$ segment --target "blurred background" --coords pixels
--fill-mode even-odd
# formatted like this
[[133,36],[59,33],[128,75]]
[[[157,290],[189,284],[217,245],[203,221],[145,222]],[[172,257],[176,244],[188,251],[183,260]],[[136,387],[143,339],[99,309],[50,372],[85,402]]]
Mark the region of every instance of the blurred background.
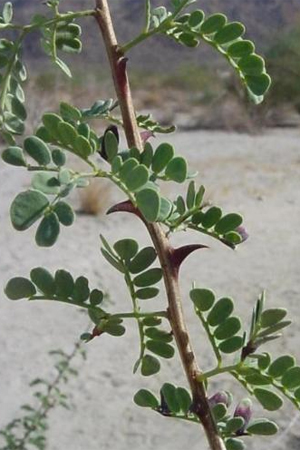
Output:
[[[278,345],[270,344],[267,350],[275,356],[281,352],[292,353],[300,360],[299,313],[300,236],[298,232],[300,189],[300,4],[299,0],[201,0],[198,6],[207,13],[224,12],[232,20],[241,20],[247,27],[247,36],[257,44],[258,53],[265,57],[273,83],[264,103],[256,107],[250,104],[235,76],[220,56],[202,43],[197,49],[185,49],[162,37],[157,37],[135,49],[129,55],[129,69],[135,104],[139,112],[151,112],[156,119],[164,124],[176,124],[179,130],[169,137],[157,137],[152,142],[154,146],[166,139],[174,144],[176,151],[187,158],[192,169],[198,170],[197,183],[206,185],[206,200],[221,207],[226,212],[238,212],[244,215],[250,239],[235,252],[198,235],[183,233],[173,238],[174,245],[194,242],[208,244],[211,248],[201,254],[191,256],[182,270],[182,289],[187,318],[195,347],[205,369],[212,368],[213,360],[188,298],[188,292],[194,279],[200,286],[215,289],[217,296],[231,296],[237,300],[237,311],[248,326],[252,307],[262,289],[267,289],[268,305],[287,307],[295,322]],[[73,449],[152,450],[206,449],[205,439],[194,426],[177,423],[136,407],[131,400],[138,388],[147,387],[157,393],[165,380],[185,387],[186,383],[178,358],[162,362],[162,372],[148,380],[131,372],[138,350],[137,328],[133,322],[121,340],[106,335],[86,345],[87,361],[77,360],[78,378],[72,378],[63,389],[71,400],[71,410],[55,408],[48,417],[47,450]],[[128,215],[105,216],[105,212],[112,203],[123,198],[108,184],[94,183],[71,200],[78,214],[73,229],[64,229],[57,244],[51,249],[36,248],[33,230],[17,234],[9,222],[9,207],[16,194],[30,186],[30,175],[21,169],[9,167],[0,160],[0,281],[1,289],[12,275],[27,276],[32,267],[43,266],[53,271],[63,267],[75,276],[86,275],[92,285],[111,292],[109,306],[112,310],[131,308],[122,277],[108,266],[100,254],[100,231],[112,243],[121,238],[134,237],[142,246],[150,244],[142,225]],[[47,352],[57,347],[71,354],[75,341],[88,325],[87,316],[65,305],[18,302],[10,302],[0,294],[0,431],[21,414],[20,405],[32,402],[32,391],[27,385],[36,377],[55,379],[56,373]],[[95,100],[115,97],[98,28],[91,18],[80,21],[83,29],[83,55],[64,58],[73,70],[71,81],[54,68],[40,49],[40,34],[30,34],[26,41],[24,60],[30,73],[25,88],[28,109],[27,135],[38,126],[43,112],[57,110],[62,100],[80,107],[90,107]],[[144,2],[140,0],[110,0],[120,42],[126,42],[136,35],[143,25]],[[280,434],[272,440],[272,450],[300,450],[299,416],[288,405],[273,416],[280,424]],[[46,7],[41,0],[12,0],[17,21],[26,24],[34,13],[44,13]],[[61,0],[61,10],[92,9],[93,0]],[[271,444],[270,438],[258,439],[248,443],[248,450],[267,450]],[[234,390],[236,402],[247,395],[230,380],[225,386]],[[163,294],[151,308],[164,308],[166,300]],[[175,198],[178,187],[170,183],[166,193]],[[224,377],[214,381],[213,390],[224,388]],[[153,0],[153,5],[167,6],[168,2]],[[106,124],[96,124],[99,135]],[[258,406],[256,416],[264,414]]]
[[[244,131],[252,131],[263,126],[299,126],[300,86],[299,80],[300,66],[299,44],[300,34],[300,4],[298,0],[225,0],[203,0],[198,6],[208,13],[222,11],[232,20],[241,20],[247,27],[247,36],[256,43],[258,53],[262,53],[267,59],[268,70],[273,80],[272,88],[265,103],[257,108],[251,107],[245,98],[239,82],[222,58],[202,42],[196,50],[182,47],[164,37],[154,37],[150,45],[146,41],[130,53],[130,66],[131,82],[135,92],[136,105],[138,109],[159,110],[159,119],[167,123],[174,120],[181,129],[224,129]],[[78,57],[69,58],[74,76],[72,81],[66,87],[64,76],[54,69],[40,48],[38,34],[29,34],[26,43],[26,57],[32,69],[31,87],[40,99],[42,94],[46,96],[49,91],[60,96],[62,91],[80,103],[87,103],[100,93],[113,96],[106,61],[96,25],[89,23],[89,27],[83,29],[83,52],[80,58],[83,64],[77,64]],[[125,42],[137,34],[142,27],[144,18],[143,12],[144,2],[137,0],[112,1],[111,7],[117,26],[117,32],[120,42]],[[45,8],[43,2],[34,0],[13,0],[15,13],[21,22],[26,22],[33,13],[42,12]],[[63,10],[91,8],[90,0],[64,0],[60,6]],[[153,6],[168,5],[167,1],[152,0]]]

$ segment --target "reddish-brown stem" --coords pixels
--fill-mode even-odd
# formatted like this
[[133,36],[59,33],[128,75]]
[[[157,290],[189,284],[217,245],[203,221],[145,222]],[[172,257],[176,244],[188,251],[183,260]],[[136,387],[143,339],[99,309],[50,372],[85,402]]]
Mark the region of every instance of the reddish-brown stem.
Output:
[[[193,405],[194,411],[198,416],[204,428],[211,450],[225,450],[225,445],[220,437],[210,409],[204,384],[197,381],[197,376],[201,373],[196,361],[185,322],[182,307],[180,291],[178,281],[178,265],[174,264],[174,250],[160,225],[155,223],[145,223],[151,237],[162,267],[168,302],[169,319],[181,359],[193,396]],[[100,28],[104,41],[110,64],[117,95],[121,110],[128,147],[135,147],[142,151],[143,147],[136,119],[126,68],[126,61],[118,45],[111,18],[108,4],[108,0],[96,0],[96,11],[95,16]]]

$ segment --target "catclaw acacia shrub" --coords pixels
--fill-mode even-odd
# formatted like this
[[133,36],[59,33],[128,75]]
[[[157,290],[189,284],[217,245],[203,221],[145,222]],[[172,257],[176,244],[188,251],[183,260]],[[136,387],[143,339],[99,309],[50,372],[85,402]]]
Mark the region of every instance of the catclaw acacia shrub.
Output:
[[[188,255],[207,246],[199,244],[187,244],[179,248],[172,247],[169,237],[174,233],[190,229],[200,236],[204,234],[233,250],[248,238],[241,215],[204,202],[205,187],[197,185],[188,162],[168,141],[155,147],[147,139],[155,133],[171,133],[175,127],[164,128],[149,115],[139,115],[134,111],[126,69],[127,55],[139,43],[158,33],[182,46],[195,47],[200,43],[206,44],[225,58],[244,86],[251,101],[259,105],[269,88],[270,80],[263,58],[255,52],[255,46],[245,35],[245,27],[240,23],[231,21],[223,14],[217,13],[207,16],[202,10],[195,8],[193,0],[172,0],[170,9],[163,7],[153,8],[150,0],[145,0],[145,25],[143,31],[130,42],[117,45],[107,0],[96,0],[96,9],[61,13],[59,0],[49,0],[45,6],[45,15],[35,15],[27,26],[13,22],[13,9],[10,2],[5,3],[0,20],[0,30],[3,34],[0,43],[0,117],[1,133],[8,145],[2,154],[3,162],[29,171],[32,175],[30,188],[18,194],[11,204],[10,216],[13,227],[20,232],[36,225],[36,245],[48,248],[57,242],[62,227],[70,227],[76,218],[68,197],[74,190],[86,188],[94,178],[106,179],[118,187],[125,197],[124,201],[110,207],[107,213],[128,212],[143,222],[152,240],[152,245],[143,248],[131,237],[110,243],[101,234],[101,254],[124,281],[131,299],[132,312],[110,313],[103,305],[104,293],[96,287],[91,287],[86,276],[75,277],[61,267],[53,273],[42,267],[34,267],[26,278],[18,276],[8,281],[5,290],[7,297],[14,301],[20,299],[57,301],[85,309],[95,326],[91,331],[82,335],[84,341],[89,342],[105,333],[120,338],[126,331],[127,319],[135,319],[139,334],[139,353],[133,369],[146,377],[156,375],[167,358],[179,357],[185,369],[188,388],[165,382],[157,394],[143,388],[134,395],[137,406],[149,408],[161,415],[200,424],[204,427],[210,448],[214,450],[240,450],[245,448],[244,436],[276,434],[278,427],[271,419],[253,417],[252,401],[257,400],[266,411],[275,411],[281,407],[285,398],[300,408],[300,368],[292,356],[284,355],[274,359],[264,348],[269,342],[279,338],[283,329],[290,325],[285,308],[266,308],[264,292],[258,299],[252,313],[250,328],[245,326],[235,312],[235,301],[225,296],[220,298],[211,290],[195,284],[189,294],[198,318],[209,341],[216,360],[215,367],[205,370],[199,368],[184,321],[179,286],[179,268]],[[96,100],[91,107],[82,108],[62,101],[57,112],[45,112],[34,134],[23,139],[26,105],[23,87],[27,77],[21,51],[24,38],[33,31],[41,33],[43,49],[57,67],[70,77],[72,72],[63,60],[64,52],[79,53],[81,49],[81,29],[78,20],[97,20],[104,40],[118,99]],[[222,373],[227,373],[247,391],[247,398],[237,399],[228,391],[212,392],[210,380]],[[166,182],[184,185],[186,194],[168,197],[162,193],[161,185]],[[161,311],[153,311],[150,301],[163,291],[162,280],[165,285],[168,305]],[[68,158],[70,154],[85,162],[86,170],[82,172],[70,168]],[[97,120],[107,120],[107,130],[99,137]],[[121,146],[119,136],[124,131],[128,146]],[[15,30],[15,40],[5,37],[5,31]]]

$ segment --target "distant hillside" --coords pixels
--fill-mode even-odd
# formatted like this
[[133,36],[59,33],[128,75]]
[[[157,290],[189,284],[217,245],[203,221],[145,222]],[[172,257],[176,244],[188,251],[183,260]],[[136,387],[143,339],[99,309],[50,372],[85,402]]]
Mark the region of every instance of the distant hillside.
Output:
[[[300,0],[202,0],[199,6],[207,12],[221,11],[227,14],[230,19],[242,21],[247,27],[248,36],[258,41],[258,48],[262,51],[270,45],[278,36],[279,31],[285,30],[292,26],[295,21],[300,18]],[[214,59],[213,52],[209,49],[200,49],[196,51],[180,48],[173,42],[161,37],[157,37],[152,40],[152,46],[143,45],[132,52],[131,61],[136,67],[149,70],[153,67],[157,70],[165,71],[171,69],[177,64],[189,62],[196,63]],[[111,5],[113,16],[117,24],[117,32],[121,42],[127,40],[138,32],[143,23],[143,16],[144,2],[140,0],[112,0]],[[98,31],[95,24],[84,28],[84,39],[85,48],[84,55],[87,61],[100,61],[102,57],[99,48]],[[46,8],[42,0],[12,0],[18,19],[25,23],[33,12],[43,12]],[[63,0],[61,5],[67,10],[86,9],[94,6],[93,0]],[[42,53],[39,48],[37,35],[32,35],[27,41],[27,54],[38,62],[42,57]],[[169,2],[165,0],[152,0],[154,6],[162,5],[167,6]]]

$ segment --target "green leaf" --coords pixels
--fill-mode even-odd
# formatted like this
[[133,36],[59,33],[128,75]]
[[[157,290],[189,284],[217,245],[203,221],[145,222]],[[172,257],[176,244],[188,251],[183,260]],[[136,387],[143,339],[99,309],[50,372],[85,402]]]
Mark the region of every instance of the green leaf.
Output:
[[89,141],[84,137],[80,135],[78,135],[75,141],[75,143],[73,143],[74,151],[75,149],[76,153],[84,159],[86,159],[93,153],[93,149]]
[[13,7],[11,2],[6,2],[4,5],[2,15],[3,19],[6,24],[10,23],[13,17]]
[[258,76],[246,76],[245,79],[248,87],[255,95],[259,96],[263,96],[268,90],[271,85],[271,79],[269,75],[265,73],[263,73]]
[[188,22],[189,27],[194,28],[199,28],[202,23],[204,19],[205,15],[203,11],[201,10],[194,10],[190,15]]
[[240,59],[238,63],[238,65],[241,71],[246,75],[254,76],[258,76],[262,74],[264,72],[265,68],[265,64],[263,58],[256,54],[251,54],[253,55],[246,56]]
[[172,342],[173,338],[171,333],[163,330],[161,330],[155,327],[151,327],[146,329],[145,334],[148,337],[153,340],[155,340],[167,342]]
[[130,174],[134,168],[138,166],[138,161],[134,158],[131,158],[127,159],[119,171],[119,177],[124,183]]
[[10,215],[13,227],[19,231],[23,231],[27,229],[37,220],[41,217],[43,213],[49,205],[49,201],[47,197],[43,194],[37,191],[32,190],[28,190],[17,195],[12,204],[10,210]]
[[82,44],[80,40],[75,38],[76,39],[67,39],[60,38],[56,39],[56,45],[58,49],[67,53],[80,53],[82,49]]
[[105,149],[108,159],[109,163],[110,162],[117,156],[118,150],[118,142],[117,138],[113,132],[111,131],[107,131],[105,134],[104,138],[105,144]]
[[190,393],[185,389],[181,387],[178,387],[176,390],[176,398],[182,412],[186,414],[188,413],[192,405],[192,399]]
[[101,252],[104,257],[109,263],[110,264],[116,269],[122,273],[124,273],[124,269],[122,264],[117,260],[111,256],[111,254],[107,252],[108,251],[103,248],[101,248]]
[[224,236],[224,240],[229,243],[236,245],[240,244],[242,242],[242,238],[240,234],[236,232],[232,231],[230,232],[225,234]]
[[8,281],[8,282],[5,288],[5,293],[7,297],[11,300],[17,300],[25,298],[29,298],[35,295],[36,291],[35,287],[30,280],[27,279],[22,277],[15,277]]
[[74,147],[76,140],[78,136],[77,130],[69,123],[62,121],[58,124],[58,134],[59,140],[64,144],[62,145]]
[[235,336],[221,342],[218,346],[219,350],[224,353],[228,354],[233,353],[242,348],[244,341],[243,337],[239,336]]
[[137,290],[136,293],[136,297],[142,300],[145,300],[150,299],[155,297],[159,294],[159,290],[158,288],[148,287],[150,288],[145,288]]
[[113,256],[115,257],[115,255],[114,251],[108,242],[102,234],[100,234],[100,238],[104,248],[109,253]]
[[[71,181],[72,178],[70,170],[66,168],[61,168],[58,175],[58,178],[61,184],[66,185],[68,185]],[[78,178],[76,179],[75,180],[77,185]]]
[[269,367],[271,362],[271,358],[270,354],[265,352],[264,354],[258,355],[258,368],[261,370],[265,370]]
[[59,58],[56,58],[55,63],[65,74],[66,75],[70,78],[72,78],[72,74],[69,68],[66,63]]
[[143,325],[146,326],[157,326],[161,324],[162,320],[160,317],[156,317],[152,316],[151,317],[147,317],[144,319],[143,320]]
[[54,211],[58,217],[59,220],[62,225],[66,226],[70,226],[73,224],[75,219],[75,215],[74,211],[70,205],[63,201],[60,201],[56,203],[54,207]]
[[147,407],[154,408],[152,409],[158,408],[159,404],[158,400],[156,398],[150,391],[144,389],[140,389],[135,395],[134,398],[134,402],[139,406],[143,407]]
[[66,299],[72,296],[74,288],[74,281],[72,276],[68,271],[61,269],[62,270],[57,270],[55,274],[56,292],[58,297],[61,297]]
[[189,184],[187,192],[186,201],[186,202],[188,209],[192,209],[195,205],[196,194],[195,187],[195,181],[191,181]]
[[27,117],[27,113],[25,108],[22,102],[16,97],[10,96],[10,94],[7,98],[9,99],[10,103],[11,112],[21,120],[19,121],[25,121]]
[[281,380],[282,385],[287,389],[291,390],[296,388],[300,386],[300,367],[296,365],[296,367],[289,368],[284,374]]
[[35,172],[32,178],[32,188],[49,195],[57,195],[60,191],[60,184],[58,180],[53,174],[53,172]]
[[277,378],[283,376],[286,371],[291,368],[295,365],[295,359],[293,356],[289,355],[283,355],[273,361],[268,370],[269,375],[274,378]]
[[203,185],[202,184],[199,188],[199,189],[196,195],[195,201],[195,205],[199,207],[201,206],[205,192],[205,189]]
[[57,36],[63,38],[67,39],[79,37],[81,34],[81,27],[78,25],[73,23],[69,23],[65,25],[63,22],[62,25],[57,27]]
[[65,102],[61,102],[60,105],[60,113],[62,117],[66,120],[72,120],[77,121],[81,119],[82,115],[79,109]]
[[88,310],[88,314],[93,323],[98,326],[102,320],[106,315],[106,313],[99,308],[92,308],[94,309],[89,308]]
[[165,174],[167,178],[178,183],[182,183],[186,180],[187,176],[187,164],[186,160],[182,157],[174,157],[168,164],[165,171]]
[[231,314],[234,308],[234,304],[231,298],[222,298],[216,302],[212,310],[210,312],[207,318],[207,321],[210,326],[214,327],[219,325],[226,321],[226,320]]
[[60,231],[59,221],[57,215],[54,213],[50,213],[45,216],[42,220],[37,229],[35,237],[36,243],[38,246],[45,247],[49,247],[53,246],[57,239]]
[[148,141],[145,145],[144,150],[141,154],[141,163],[145,165],[146,167],[150,168],[152,162],[153,156],[153,149],[150,143]]
[[230,438],[225,441],[226,449],[229,450],[245,450],[246,447],[244,443],[241,439],[234,438]]
[[25,95],[23,90],[19,82],[15,78],[11,78],[10,81],[10,91],[13,96],[17,98],[20,102],[24,103],[25,101]]
[[210,16],[202,23],[200,30],[202,34],[210,34],[214,33],[218,31],[226,25],[227,19],[225,15],[223,14],[214,14]]
[[212,409],[212,411],[214,418],[216,421],[217,422],[221,421],[226,415],[227,413],[227,409],[226,405],[222,403],[217,403],[219,404],[214,405]]
[[245,32],[245,26],[238,22],[231,22],[223,27],[222,29],[218,31],[214,37],[214,40],[217,44],[222,45],[226,44],[235,40],[241,37]]
[[241,58],[247,56],[248,56],[253,53],[254,53],[255,49],[254,43],[248,40],[242,40],[233,43],[228,47],[227,52],[231,57],[236,58]]
[[176,204],[177,212],[181,215],[185,214],[186,208],[185,202],[182,196],[178,196],[175,203]]
[[275,393],[269,390],[262,388],[255,388],[254,390],[254,394],[257,399],[265,409],[269,411],[273,411],[277,410],[282,407],[283,402],[280,396],[279,396]]
[[87,278],[83,276],[81,276],[76,279],[74,286],[74,289],[72,294],[72,298],[77,302],[83,302],[87,300],[89,298],[90,294],[89,283]]
[[124,239],[117,241],[114,245],[114,249],[120,257],[123,260],[127,262],[131,260],[137,253],[139,248],[138,244],[135,240],[131,239]]
[[242,224],[243,220],[242,216],[238,214],[234,213],[233,213],[225,215],[216,225],[215,228],[215,232],[219,234],[223,235],[231,231],[233,231]]
[[172,159],[174,155],[174,150],[173,146],[167,143],[161,143],[157,148],[154,154],[152,161],[152,170],[157,174],[158,174],[166,168],[168,164]]
[[164,383],[164,384],[161,389],[161,392],[168,407],[171,412],[176,414],[180,412],[180,408],[179,401],[178,403],[176,392],[177,394],[177,390],[175,386],[169,383]]
[[45,269],[41,267],[37,267],[37,268],[32,269],[30,273],[30,277],[32,281],[42,293],[43,293],[47,296],[52,296],[55,294],[56,288],[56,284],[54,279],[50,272]]
[[259,373],[252,373],[254,374],[247,375],[245,378],[247,382],[248,383],[252,385],[256,385],[260,386],[265,385],[270,385],[271,383],[271,382],[270,378]]
[[52,143],[53,139],[49,132],[48,131],[45,126],[41,125],[37,130],[35,134],[36,134],[37,138],[38,137],[43,141],[48,143]]
[[268,309],[262,312],[260,324],[262,328],[267,328],[272,326],[275,325],[280,322],[285,318],[287,314],[287,310],[283,308],[271,308],[273,309]]
[[22,61],[18,59],[14,67],[14,74],[17,78],[19,82],[23,82],[26,81],[27,77],[27,71],[25,66],[22,62]]
[[231,434],[235,433],[243,427],[245,423],[245,420],[241,417],[233,417],[227,421],[225,429],[225,432]]
[[120,337],[124,335],[126,331],[124,326],[118,324],[112,323],[108,323],[103,327],[103,331],[107,333],[112,336],[116,337]]
[[217,327],[214,333],[214,337],[219,340],[224,340],[230,338],[240,331],[241,327],[241,322],[239,318],[237,317],[229,317],[227,320]]
[[169,200],[163,197],[161,197],[161,202],[160,206],[159,215],[157,219],[157,221],[162,222],[169,218],[170,214],[172,213],[173,207],[173,203]]
[[[94,136],[92,135],[91,137],[91,131],[90,126],[86,123],[80,123],[77,128],[78,135],[79,134],[83,136],[89,140]],[[97,139],[96,139],[98,143],[98,137],[96,136]],[[81,114],[80,110],[79,113]]]
[[118,155],[112,160],[111,165],[111,170],[113,174],[117,174],[120,170],[122,166],[122,159],[120,155]]
[[146,271],[135,277],[133,281],[136,286],[139,287],[147,287],[157,283],[162,279],[162,270],[159,268],[154,268]]
[[4,150],[1,156],[2,156],[2,160],[8,164],[15,166],[21,166],[26,167],[27,165],[22,148],[14,146],[8,148]]
[[205,214],[201,211],[199,211],[193,215],[192,218],[192,223],[195,225],[200,225],[202,221],[202,219],[204,215]]
[[298,388],[294,393],[294,395],[298,402],[300,402],[300,388]]
[[51,153],[47,144],[42,141],[41,139],[36,136],[32,136],[27,138],[24,140],[24,148],[27,153],[40,165],[45,166],[51,163]]
[[23,121],[20,120],[16,115],[9,112],[5,112],[4,115],[4,123],[6,131],[7,131],[14,134],[22,135],[25,131],[25,127]]
[[133,169],[128,175],[126,179],[125,183],[128,189],[132,192],[138,191],[140,189],[148,182],[149,178],[149,171],[146,166],[142,165],[139,165]]
[[256,435],[263,435],[267,436],[276,434],[277,433],[279,429],[276,423],[267,419],[256,419],[251,422],[248,426],[246,430],[248,433]]
[[210,228],[216,224],[218,222],[219,222],[222,216],[222,211],[220,208],[216,207],[211,207],[210,209],[206,211],[202,217],[201,223],[204,228]]
[[96,306],[102,303],[104,296],[103,292],[97,289],[93,289],[91,292],[89,301],[92,306]]
[[195,288],[190,291],[190,297],[194,304],[196,308],[200,310],[202,312],[208,311],[213,305],[215,301],[215,295],[213,291],[207,289],[203,289]]
[[152,247],[146,247],[139,251],[137,255],[131,260],[128,266],[129,271],[134,274],[135,274],[139,273],[143,271],[153,264],[157,256],[155,249]]
[[[293,322],[290,321],[282,321],[270,327],[266,328],[262,331],[258,333],[257,338],[263,338],[267,339],[268,336],[272,334],[276,333],[284,328],[288,326]],[[275,337],[270,336],[270,339],[275,338]]]
[[149,188],[139,191],[136,195],[137,206],[147,221],[151,222],[155,222],[159,215],[161,200],[159,195],[154,189]]
[[146,343],[146,345],[147,349],[161,357],[166,358],[168,359],[173,357],[175,352],[174,348],[170,345],[167,343],[159,341],[149,340]]
[[142,360],[141,372],[143,376],[150,376],[155,374],[159,372],[160,368],[160,363],[158,359],[153,356],[149,355],[145,355]]
[[43,115],[42,120],[43,124],[45,127],[47,131],[51,136],[53,138],[58,141],[58,126],[61,121],[62,121],[61,117],[56,114],[52,113],[47,113]]

